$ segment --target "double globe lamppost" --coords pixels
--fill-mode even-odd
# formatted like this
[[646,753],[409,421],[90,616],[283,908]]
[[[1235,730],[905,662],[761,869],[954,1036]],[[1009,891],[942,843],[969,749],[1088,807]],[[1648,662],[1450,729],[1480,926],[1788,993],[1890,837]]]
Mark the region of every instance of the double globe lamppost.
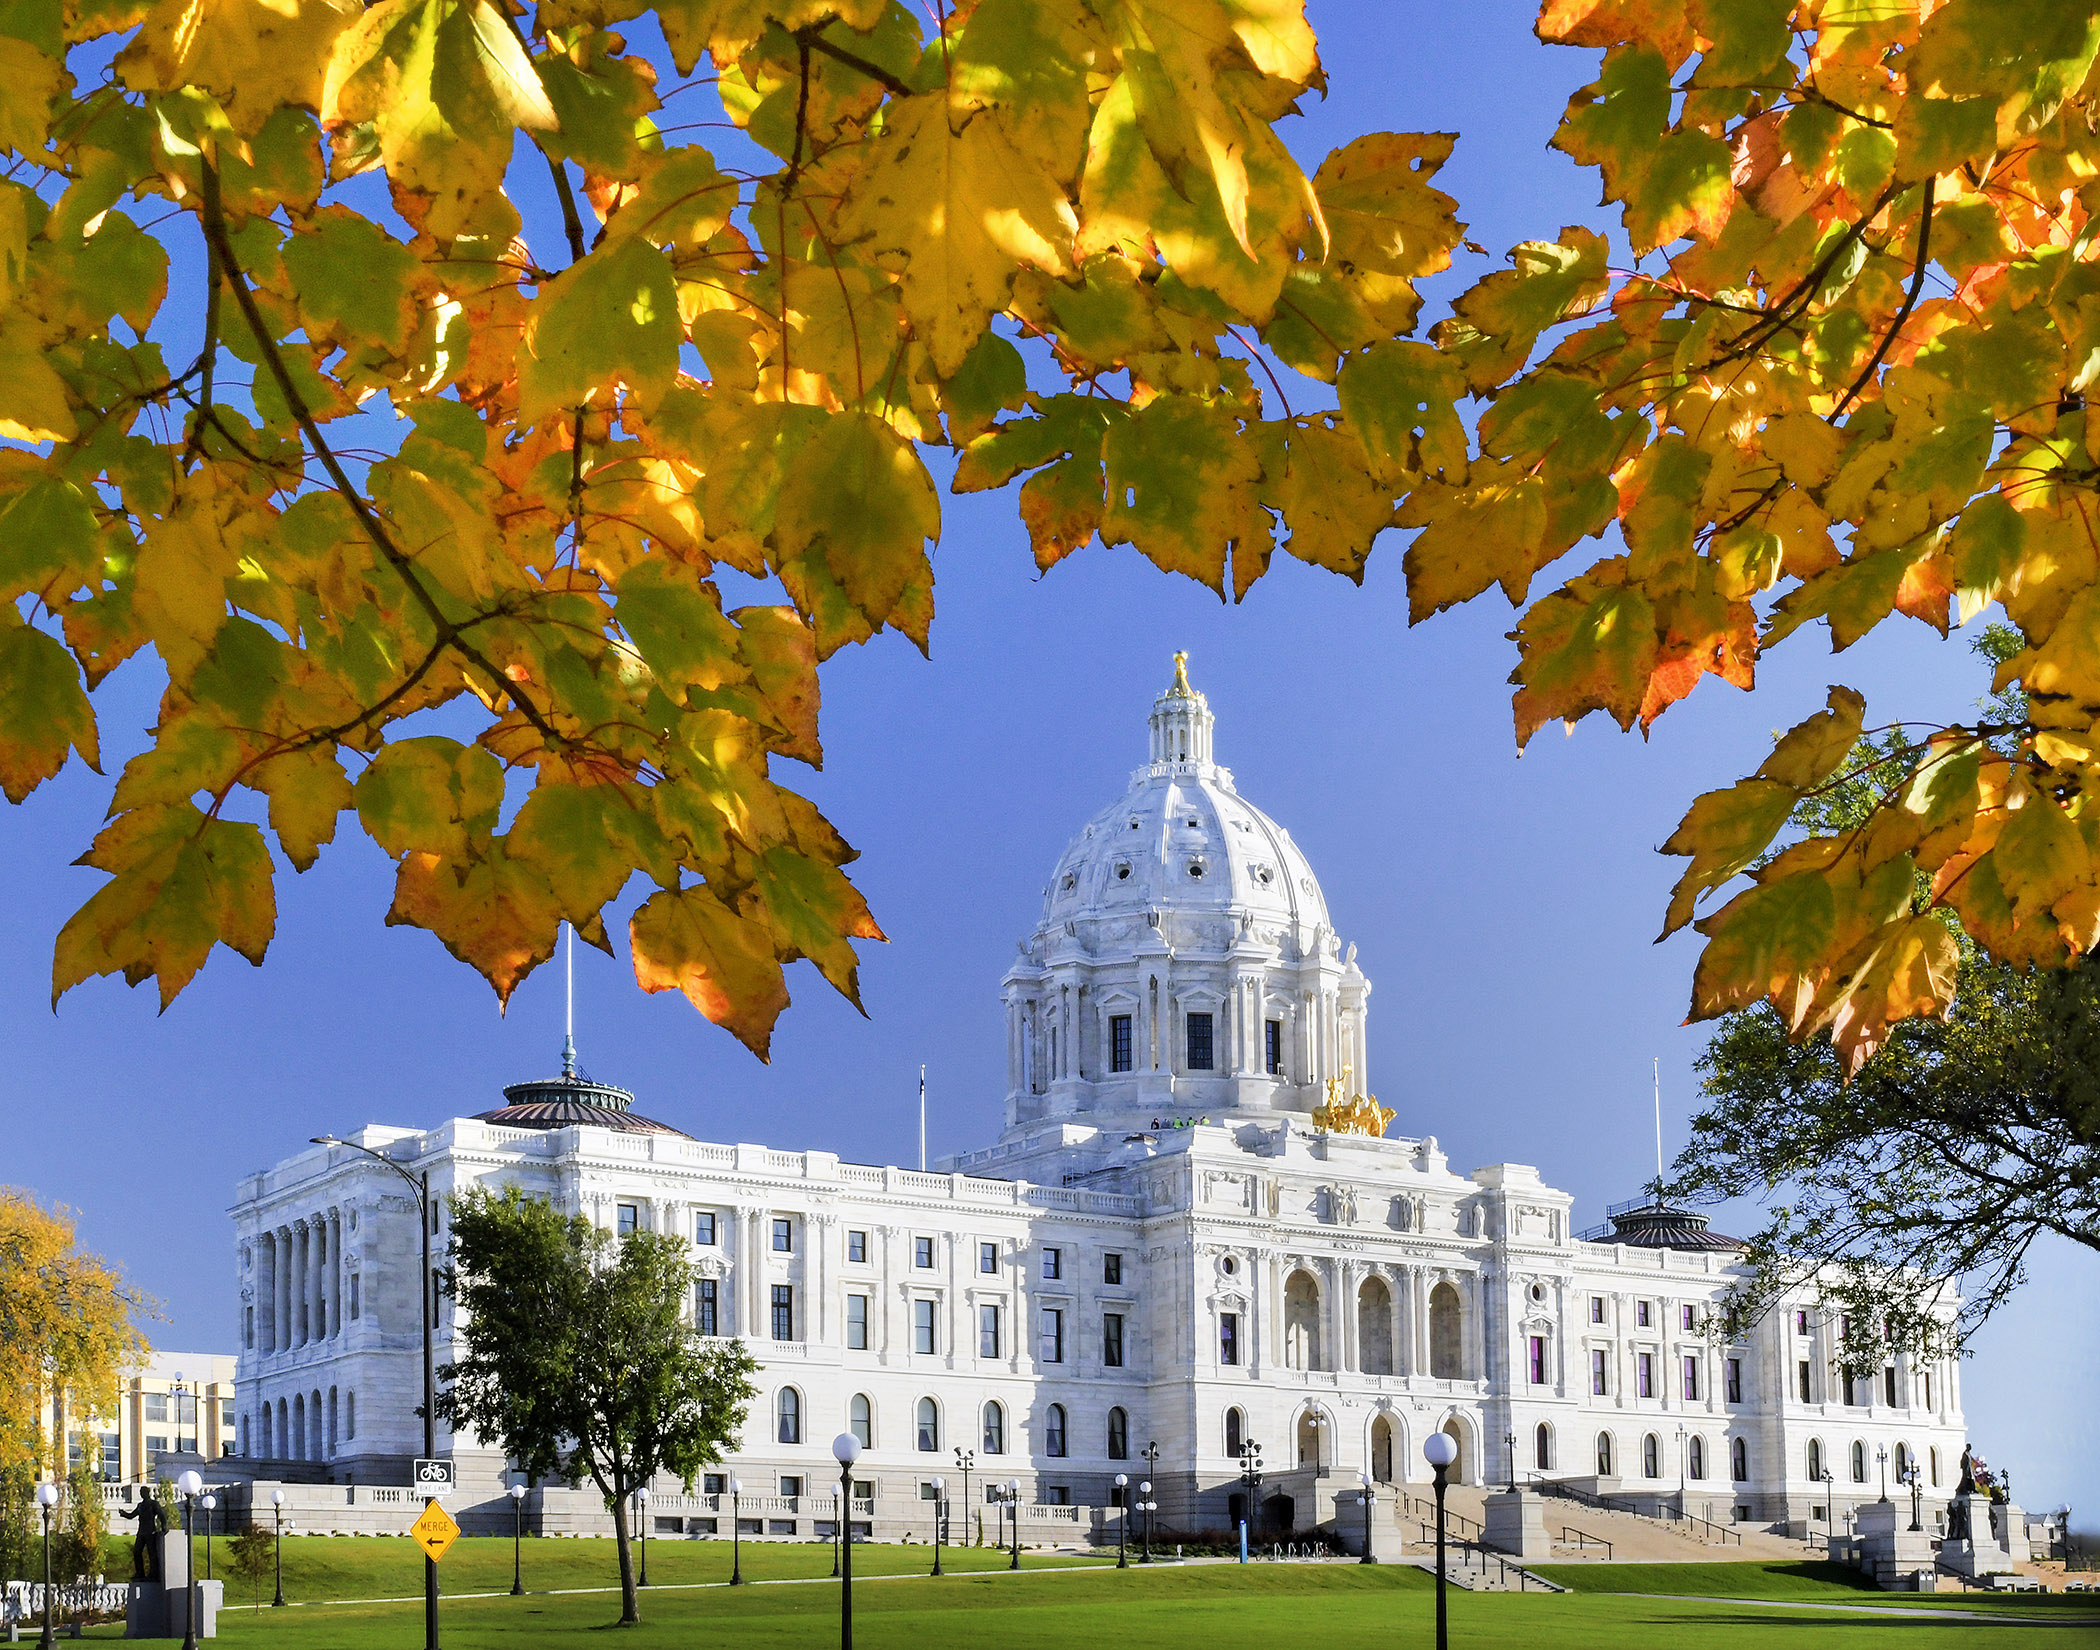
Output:
[[1006,1497],[1011,1511],[1012,1523],[1012,1553],[1009,1570],[1020,1570],[1019,1509],[1020,1486],[1017,1479],[1009,1479],[1006,1486]]
[[274,1557],[275,1561],[275,1594],[272,1607],[282,1607],[286,1604],[282,1583],[282,1551],[284,1494],[282,1490],[274,1490],[271,1496],[275,1529]]
[[183,1650],[198,1650],[197,1616],[199,1604],[197,1581],[194,1575],[193,1534],[194,1515],[203,1489],[201,1476],[195,1470],[186,1470],[177,1478],[176,1487],[183,1499],[183,1510],[186,1610]]
[[1130,1511],[1128,1488],[1129,1483],[1128,1474],[1118,1473],[1114,1480],[1118,1510],[1118,1555],[1117,1568],[1128,1568],[1127,1547],[1127,1533]]
[[931,1481],[933,1514],[933,1561],[931,1575],[937,1577],[943,1574],[941,1556],[943,1500],[945,1489],[945,1478],[936,1475]]
[[733,1531],[733,1568],[730,1585],[743,1585],[740,1566],[740,1545],[741,1523],[740,1510],[741,1480],[733,1478],[729,1484],[732,1497]]

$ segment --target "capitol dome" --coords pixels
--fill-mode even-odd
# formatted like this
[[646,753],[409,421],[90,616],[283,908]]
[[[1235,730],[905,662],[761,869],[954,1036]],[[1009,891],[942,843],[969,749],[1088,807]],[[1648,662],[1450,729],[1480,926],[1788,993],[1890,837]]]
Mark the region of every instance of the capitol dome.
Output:
[[1090,818],[1061,854],[1045,892],[1041,919],[1005,980],[1009,1041],[1009,1129],[1080,1114],[1140,1128],[1164,1116],[1310,1112],[1337,1082],[1365,1093],[1364,1022],[1369,984],[1338,940],[1313,869],[1284,827],[1238,796],[1230,772],[1213,760],[1213,713],[1187,679],[1185,655],[1175,655],[1175,677],[1150,710],[1148,763],[1133,772],[1123,797]]

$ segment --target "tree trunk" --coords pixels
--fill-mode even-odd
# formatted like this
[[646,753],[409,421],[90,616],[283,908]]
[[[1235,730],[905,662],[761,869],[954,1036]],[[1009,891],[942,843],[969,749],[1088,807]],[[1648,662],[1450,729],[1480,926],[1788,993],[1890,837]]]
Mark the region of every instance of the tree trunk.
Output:
[[626,1512],[628,1497],[622,1485],[617,1494],[609,1498],[609,1506],[614,1518],[622,1603],[622,1610],[619,1626],[639,1625],[638,1599]]

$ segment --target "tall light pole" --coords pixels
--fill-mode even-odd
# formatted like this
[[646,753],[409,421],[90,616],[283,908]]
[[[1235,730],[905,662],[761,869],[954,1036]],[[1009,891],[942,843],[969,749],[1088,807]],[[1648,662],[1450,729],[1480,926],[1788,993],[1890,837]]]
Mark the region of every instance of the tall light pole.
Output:
[[1446,1569],[1445,1502],[1448,1470],[1457,1457],[1457,1442],[1446,1432],[1436,1429],[1423,1442],[1423,1455],[1433,1471],[1436,1512],[1436,1611],[1435,1650],[1448,1650],[1446,1598],[1447,1580]]
[[1142,1527],[1142,1553],[1141,1562],[1148,1563],[1153,1559],[1150,1550],[1151,1542],[1151,1513],[1152,1505],[1150,1498],[1153,1487],[1151,1481],[1147,1480],[1140,1483],[1141,1509],[1145,1515]]
[[1020,1487],[1017,1479],[1009,1479],[1006,1487],[1008,1499],[1011,1505],[1012,1527],[1012,1554],[1009,1568],[1016,1571],[1020,1569],[1019,1510]]
[[638,1488],[635,1493],[637,1527],[640,1535],[640,1570],[638,1586],[645,1588],[649,1585],[647,1569],[648,1509],[651,1493],[645,1484]]
[[[1149,1504],[1153,1484],[1148,1481],[1141,1484],[1141,1493],[1148,1503],[1145,1513],[1142,1562],[1151,1563],[1152,1508]],[[1145,1449],[1138,1453],[1147,1463],[1148,1473],[1156,1473],[1161,1452],[1157,1440],[1149,1440]]]
[[1914,1456],[1907,1470],[1906,1478],[1912,1493],[1913,1515],[1910,1531],[1914,1533],[1922,1533],[1922,1476],[1916,1460]]
[[51,1650],[55,1643],[53,1620],[54,1592],[51,1557],[51,1527],[53,1512],[59,1498],[59,1487],[55,1482],[46,1481],[37,1484],[36,1500],[41,1512],[44,1567],[44,1617],[42,1633],[39,1642],[41,1650]]
[[[861,1450],[860,1440],[849,1430],[835,1436],[832,1451],[841,1468],[839,1495],[841,1504],[850,1518],[851,1498],[850,1474]],[[852,1636],[850,1527],[841,1523],[842,1568],[841,1613],[841,1650],[852,1650]]]
[[215,1494],[206,1494],[202,1499],[201,1504],[205,1516],[207,1552],[207,1580],[215,1579],[213,1564],[213,1515],[218,1503]]
[[936,1475],[931,1481],[933,1512],[933,1562],[931,1574],[937,1577],[943,1575],[941,1555],[943,1498],[945,1489],[945,1478]]
[[1825,1510],[1826,1518],[1826,1557],[1831,1554],[1831,1542],[1835,1532],[1837,1519],[1834,1498],[1834,1475],[1826,1466],[1821,1475],[1821,1480],[1825,1488],[1826,1500]]
[[1877,1461],[1879,1466],[1881,1491],[1879,1501],[1884,1504],[1889,1500],[1887,1489],[1887,1468],[1888,1452],[1885,1444],[1877,1446]]
[[1239,1454],[1241,1466],[1241,1482],[1244,1490],[1243,1507],[1246,1515],[1242,1522],[1241,1539],[1242,1562],[1245,1562],[1247,1536],[1251,1529],[1258,1541],[1259,1527],[1259,1492],[1263,1479],[1262,1450],[1260,1445],[1250,1439],[1243,1442]]
[[[435,1281],[432,1252],[432,1225],[428,1171],[415,1175],[390,1157],[359,1144],[328,1135],[312,1137],[312,1143],[355,1150],[396,1174],[410,1186],[417,1203],[421,1240],[421,1335],[423,1370],[423,1456],[435,1459],[434,1356]],[[439,1650],[438,1604],[439,1586],[437,1561],[426,1553],[424,1568],[426,1650]],[[426,1509],[436,1498],[426,1496]]]
[[272,1500],[275,1529],[275,1594],[272,1607],[282,1607],[286,1605],[282,1584],[282,1550],[284,1494],[282,1490],[273,1490]]
[[843,1490],[834,1490],[834,1561],[833,1580],[841,1577],[840,1554],[845,1526],[844,1520],[847,1515],[847,1499]]
[[1372,1550],[1373,1500],[1372,1482],[1368,1474],[1360,1474],[1360,1486],[1364,1509],[1364,1550],[1359,1562],[1366,1565],[1376,1563]]
[[1686,1477],[1687,1429],[1681,1424],[1674,1429],[1680,1468],[1680,1495],[1679,1512],[1681,1520],[1688,1515]]
[[953,1452],[963,1481],[962,1497],[965,1507],[965,1547],[971,1544],[971,1521],[976,1517],[970,1495],[970,1474],[974,1465],[974,1451],[957,1446]]
[[514,1576],[511,1596],[522,1596],[525,1591],[522,1586],[521,1559],[522,1524],[522,1501],[526,1492],[524,1485],[513,1483],[506,1492],[513,1506],[514,1520]]
[[1506,1429],[1505,1434],[1506,1461],[1507,1465],[1508,1487],[1513,1490],[1516,1486],[1516,1436],[1513,1429]]
[[740,1507],[741,1485],[740,1479],[732,1478],[730,1486],[732,1496],[733,1528],[733,1571],[730,1585],[742,1585],[740,1563]]
[[185,1563],[186,1617],[183,1650],[198,1650],[197,1619],[199,1596],[197,1582],[194,1575],[193,1524],[194,1511],[202,1489],[201,1476],[193,1470],[187,1470],[178,1476],[176,1487],[183,1498],[183,1523],[185,1542]]
[[1117,1492],[1118,1516],[1118,1569],[1128,1568],[1127,1547],[1127,1528],[1131,1511],[1128,1491],[1129,1479],[1127,1474],[1118,1473],[1114,1480]]

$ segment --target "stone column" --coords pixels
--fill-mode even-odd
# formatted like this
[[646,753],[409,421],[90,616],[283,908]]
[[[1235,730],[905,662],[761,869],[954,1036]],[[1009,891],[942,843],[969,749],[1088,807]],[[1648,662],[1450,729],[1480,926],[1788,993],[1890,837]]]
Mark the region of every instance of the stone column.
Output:
[[275,1232],[260,1233],[257,1242],[257,1271],[254,1309],[257,1317],[256,1336],[256,1349],[263,1354],[273,1353],[276,1345],[274,1299],[277,1266]]
[[293,1223],[293,1243],[295,1264],[291,1310],[293,1318],[292,1345],[299,1348],[308,1343],[310,1328],[310,1272],[311,1238],[309,1229],[303,1219]]

